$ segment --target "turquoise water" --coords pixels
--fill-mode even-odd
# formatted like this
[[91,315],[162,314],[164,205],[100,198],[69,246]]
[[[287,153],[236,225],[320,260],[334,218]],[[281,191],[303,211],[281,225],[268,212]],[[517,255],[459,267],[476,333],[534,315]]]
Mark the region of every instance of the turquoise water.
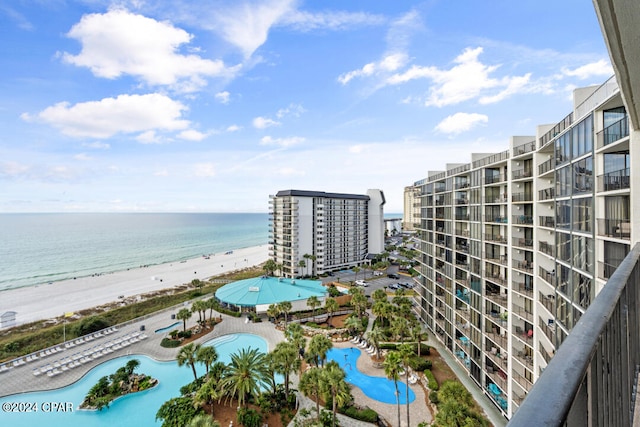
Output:
[[[346,372],[346,381],[361,389],[366,396],[372,399],[385,403],[392,404],[396,404],[395,387],[394,382],[385,377],[376,377],[363,374],[357,368],[357,360],[361,353],[360,349],[352,347],[343,349],[331,348],[327,354],[327,359],[336,361]],[[406,382],[398,381],[399,400],[401,404],[407,403],[407,393]],[[409,393],[408,398],[409,404],[415,400],[415,394],[409,387]],[[385,375],[382,369],[380,374]]]
[[161,333],[169,331],[175,328],[183,322],[176,322],[168,326],[158,329],[153,332],[157,333]]
[[51,213],[47,214],[0,214],[0,290],[39,284],[95,274],[120,271],[141,266],[173,262],[236,249],[266,244],[268,240],[268,214],[216,213],[189,214],[185,213],[123,214],[113,213],[103,214],[95,213],[77,214]]
[[[54,391],[27,393],[1,398],[0,405],[10,402],[28,402],[38,408],[37,412],[23,413],[22,414],[2,412],[0,418],[2,425],[9,425],[13,427],[26,426],[70,427],[127,426],[145,427],[150,426],[161,426],[161,422],[155,420],[155,415],[160,406],[169,399],[180,396],[180,388],[193,380],[192,369],[188,366],[178,367],[176,362],[158,362],[148,357],[140,355],[132,355],[107,361],[88,372],[83,378],[74,384]],[[81,411],[76,409],[90,388],[102,377],[113,373],[128,361],[135,358],[141,362],[136,372],[147,374],[159,380],[159,385],[152,389],[122,397],[111,403],[110,407],[101,411]],[[231,354],[242,348],[256,348],[265,353],[268,351],[267,344],[263,338],[252,334],[233,334],[216,338],[203,345],[214,345],[219,355],[218,360],[229,364]],[[44,412],[51,406],[49,402],[59,402],[63,408],[68,404],[73,408],[73,412]],[[202,375],[206,372],[202,365],[196,365],[198,375]],[[25,375],[31,374],[25,370]]]

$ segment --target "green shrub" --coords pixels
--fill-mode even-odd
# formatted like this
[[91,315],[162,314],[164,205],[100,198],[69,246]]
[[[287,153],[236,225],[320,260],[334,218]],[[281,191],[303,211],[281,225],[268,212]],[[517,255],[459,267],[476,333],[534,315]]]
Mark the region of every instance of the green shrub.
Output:
[[439,386],[435,377],[431,371],[432,370],[425,370],[424,373],[428,380],[428,387],[433,391],[437,391],[439,387]]
[[181,331],[178,333],[178,337],[183,338],[189,338],[192,336],[192,332],[191,330],[187,330],[185,331]]
[[240,424],[246,427],[260,427],[262,424],[262,415],[254,409],[248,408],[240,408],[237,412],[237,417]]
[[180,345],[180,341],[171,339],[166,337],[164,338],[163,338],[160,344],[162,347],[169,348],[174,348],[179,346]]
[[370,423],[378,423],[378,415],[376,411],[372,409],[368,408],[363,409],[359,409],[353,406],[348,406],[340,409],[340,413],[357,420]]
[[429,360],[427,360],[417,356],[415,356],[410,359],[409,364],[412,369],[416,371],[424,371],[432,368],[432,362]]
[[439,403],[439,399],[438,394],[436,391],[431,391],[429,394],[429,398],[432,403],[437,405]]
[[75,332],[77,336],[82,336],[90,334],[102,330],[112,325],[106,320],[102,317],[98,316],[91,316],[81,320],[75,327]]

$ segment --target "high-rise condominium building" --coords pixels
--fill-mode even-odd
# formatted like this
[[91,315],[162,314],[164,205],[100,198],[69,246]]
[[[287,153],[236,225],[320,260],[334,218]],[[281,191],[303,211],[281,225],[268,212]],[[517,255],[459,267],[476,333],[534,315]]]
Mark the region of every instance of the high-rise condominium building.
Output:
[[637,240],[640,217],[630,215],[638,191],[630,179],[639,154],[633,147],[633,130],[630,137],[628,118],[616,79],[612,77],[604,85],[577,89],[574,93],[574,110],[556,124],[538,126],[535,136],[512,137],[507,151],[491,154],[470,154],[471,163],[451,164],[414,184],[420,188],[421,216],[418,234],[420,242],[419,315],[478,386],[482,388],[506,418],[510,418],[584,312]]
[[408,186],[404,188],[404,197],[403,220],[402,227],[404,231],[415,231],[415,224],[419,223],[420,217],[420,187]]
[[360,265],[367,263],[369,255],[382,253],[384,249],[384,217],[383,207],[386,202],[382,190],[369,190],[363,195],[294,190],[284,190],[270,197],[270,257],[283,266],[283,276],[293,277],[309,274],[319,274]]

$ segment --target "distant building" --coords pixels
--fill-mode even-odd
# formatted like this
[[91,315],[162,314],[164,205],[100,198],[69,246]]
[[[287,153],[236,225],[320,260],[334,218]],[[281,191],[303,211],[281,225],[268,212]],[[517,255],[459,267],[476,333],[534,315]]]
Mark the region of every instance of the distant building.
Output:
[[416,224],[419,224],[420,220],[420,187],[414,186],[408,186],[404,188],[404,203],[402,227],[403,231],[414,231],[416,228]]
[[401,233],[402,231],[402,218],[388,218],[384,220],[385,224],[385,232],[387,236],[394,236]]
[[295,277],[310,274],[320,274],[365,264],[373,254],[381,254],[384,250],[384,211],[385,198],[382,190],[369,190],[364,195],[295,190],[284,190],[270,197],[270,257],[283,266],[282,272],[285,277]]

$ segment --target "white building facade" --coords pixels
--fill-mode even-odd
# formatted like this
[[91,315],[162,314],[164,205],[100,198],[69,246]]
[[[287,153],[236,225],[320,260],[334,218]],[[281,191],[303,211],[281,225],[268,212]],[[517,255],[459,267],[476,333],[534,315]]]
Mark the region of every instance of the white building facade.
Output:
[[404,188],[403,207],[403,214],[402,231],[415,231],[415,226],[420,220],[420,187],[408,186]]
[[419,315],[478,386],[483,389],[506,418],[510,418],[578,320],[638,239],[639,216],[631,217],[631,208],[638,199],[638,191],[630,179],[639,154],[633,150],[633,133],[615,77],[602,85],[574,90],[574,110],[557,124],[538,126],[535,136],[511,138],[508,150],[493,154],[470,154],[472,163],[447,165],[444,171],[433,172],[413,185],[420,187],[421,213],[418,231],[420,272],[417,307]]
[[310,274],[315,275],[361,265],[367,263],[370,256],[384,252],[384,209],[385,199],[382,190],[369,190],[364,195],[295,190],[284,190],[270,197],[270,228],[269,245],[270,257],[283,266],[282,273],[285,277],[296,277]]

